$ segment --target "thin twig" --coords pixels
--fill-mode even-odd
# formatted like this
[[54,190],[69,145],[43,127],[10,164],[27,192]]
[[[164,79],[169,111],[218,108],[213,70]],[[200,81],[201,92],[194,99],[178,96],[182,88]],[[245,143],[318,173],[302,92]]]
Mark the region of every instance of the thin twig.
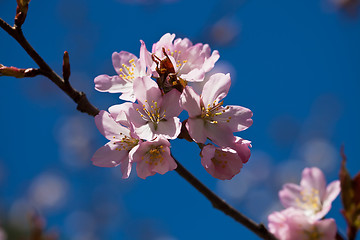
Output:
[[239,212],[234,208],[228,204],[208,188],[196,178],[185,168],[172,156],[175,160],[177,164],[176,172],[185,179],[202,194],[212,203],[213,207],[223,212],[238,222],[246,227],[258,236],[263,239],[268,240],[275,240],[277,239],[274,235],[269,232],[263,224],[258,224],[252,220],[248,218]]
[[26,39],[20,27],[12,27],[8,24],[2,19],[0,17],[0,27],[2,28],[20,44],[27,53],[34,61],[38,65],[40,69],[42,74],[48,78],[54,83],[74,101],[77,105],[77,110],[87,113],[92,116],[96,116],[99,112],[99,110],[89,102],[85,94],[74,89],[69,82],[65,81],[59,75],[55,73],[52,69],[40,56],[33,48]]

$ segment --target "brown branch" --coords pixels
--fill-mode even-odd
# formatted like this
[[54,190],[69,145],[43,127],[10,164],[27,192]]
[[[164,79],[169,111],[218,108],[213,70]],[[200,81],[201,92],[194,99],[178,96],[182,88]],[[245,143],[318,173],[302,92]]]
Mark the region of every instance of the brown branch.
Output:
[[252,220],[248,218],[239,212],[234,208],[228,204],[208,188],[196,178],[185,168],[172,156],[175,160],[177,164],[176,172],[186,180],[202,194],[212,203],[213,207],[221,211],[232,218],[236,221],[243,225],[254,233],[261,238],[267,240],[277,240],[277,238],[267,230],[267,228],[262,224],[258,224]]
[[11,36],[16,40],[39,67],[42,75],[46,76],[48,78],[54,83],[74,101],[77,105],[77,110],[87,113],[92,116],[96,116],[99,112],[99,110],[89,102],[85,94],[74,89],[68,81],[64,81],[59,75],[54,72],[51,68],[40,56],[33,48],[26,39],[20,27],[12,27],[8,24],[2,19],[0,17],[0,27],[2,28]]

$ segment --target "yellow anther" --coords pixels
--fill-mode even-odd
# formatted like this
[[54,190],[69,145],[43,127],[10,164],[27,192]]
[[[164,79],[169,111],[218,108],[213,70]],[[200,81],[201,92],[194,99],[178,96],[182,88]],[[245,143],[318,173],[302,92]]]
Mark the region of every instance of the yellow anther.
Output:
[[130,62],[128,63],[132,63],[136,60],[132,59],[128,61]]

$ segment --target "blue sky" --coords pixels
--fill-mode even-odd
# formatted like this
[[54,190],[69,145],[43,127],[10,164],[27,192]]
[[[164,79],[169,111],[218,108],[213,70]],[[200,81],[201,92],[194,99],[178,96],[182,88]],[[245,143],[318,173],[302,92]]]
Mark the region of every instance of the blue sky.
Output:
[[[359,171],[360,99],[360,19],[349,16],[324,0],[308,1],[214,1],[192,1],[188,0],[168,1],[155,0],[150,4],[109,0],[104,1],[84,0],[40,1],[32,0],[27,18],[23,27],[25,35],[33,46],[55,71],[61,73],[62,55],[65,50],[69,52],[72,71],[71,82],[78,90],[86,92],[90,101],[102,110],[120,102],[116,94],[99,93],[94,90],[93,78],[101,74],[115,75],[111,61],[111,53],[123,50],[139,55],[140,39],[145,41],[149,49],[166,32],[174,33],[180,38],[186,37],[195,43],[208,43],[220,52],[220,59],[217,64],[232,75],[232,86],[224,103],[246,106],[254,112],[254,126],[236,135],[252,141],[252,156],[239,175],[231,181],[217,181],[202,168],[196,145],[180,140],[172,141],[172,150],[177,159],[205,184],[238,209],[257,221],[266,221],[266,215],[271,211],[280,209],[277,193],[286,181],[298,182],[303,167],[318,166],[323,169],[329,182],[337,178],[340,163],[339,148],[344,143],[350,171],[353,175]],[[0,121],[0,209],[9,209],[4,216],[16,218],[22,208],[36,208],[47,220],[47,226],[58,230],[64,239],[258,239],[246,229],[212,207],[210,203],[175,172],[153,176],[143,180],[133,175],[127,180],[121,180],[119,169],[106,169],[92,166],[90,160],[93,153],[107,141],[96,129],[93,118],[76,111],[75,104],[48,80],[42,77],[23,79],[1,77],[0,104],[2,111]],[[20,47],[4,31],[0,31],[0,64],[25,68],[36,66]],[[12,24],[16,6],[15,0],[0,0],[0,17]],[[345,233],[345,224],[339,212],[341,207],[339,197],[329,215],[335,217],[341,232]]]

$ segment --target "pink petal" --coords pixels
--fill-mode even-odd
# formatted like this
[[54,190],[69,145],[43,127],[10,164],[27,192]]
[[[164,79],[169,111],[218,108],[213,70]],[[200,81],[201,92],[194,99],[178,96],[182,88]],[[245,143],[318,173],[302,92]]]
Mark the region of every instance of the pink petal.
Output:
[[111,77],[107,75],[99,75],[94,79],[95,87],[96,90],[102,92],[118,93],[126,91],[128,91],[129,86],[128,88],[127,82],[126,82],[118,76],[111,76]]
[[281,202],[285,208],[292,207],[297,207],[298,204],[296,200],[301,198],[301,193],[300,195],[301,189],[302,188],[298,185],[290,183],[286,184],[285,184],[282,189],[279,193],[279,198]]
[[236,138],[235,143],[235,149],[237,153],[241,159],[244,164],[247,163],[251,155],[251,151],[250,151],[249,147],[251,147],[251,142],[247,140],[242,139],[239,137],[234,137]]
[[321,200],[324,199],[324,196],[326,192],[326,182],[325,177],[321,170],[318,168],[315,167],[311,168],[305,168],[302,173],[302,178],[300,184],[303,187],[310,190],[315,189],[319,191],[319,195]]
[[336,237],[337,227],[334,219],[326,219],[318,221],[313,225],[315,225],[317,230],[321,235],[321,236],[320,240],[335,240]]
[[208,173],[209,173],[214,177],[223,180],[228,180],[232,179],[235,175],[239,173],[242,166],[242,162],[237,153],[233,149],[227,148],[216,148],[211,145],[206,145],[203,149],[201,154],[202,156],[201,160],[202,164]]
[[180,77],[181,78],[189,82],[200,82],[204,80],[205,74],[204,70],[203,69],[199,69],[195,68],[196,69],[192,69],[189,73],[185,74],[181,74]]
[[172,45],[172,43],[175,37],[175,34],[165,33],[167,34],[163,35],[157,43],[153,44],[152,53],[156,53],[157,51],[161,51],[162,47],[165,47],[169,45]]
[[222,100],[227,94],[229,90],[231,83],[230,74],[216,73],[211,76],[204,86],[201,97],[205,106],[209,105],[207,104],[212,104],[216,101],[218,102]]
[[136,98],[133,92],[133,90],[132,90],[128,92],[125,92],[119,97],[121,100],[135,102],[136,100]]
[[234,132],[242,131],[246,129],[252,125],[253,121],[251,118],[253,115],[252,111],[244,107],[230,105],[228,110],[218,117],[222,119],[228,119],[230,116],[231,118],[227,124],[228,127]]
[[153,81],[150,77],[146,76],[143,76],[145,77],[135,79],[133,87],[135,96],[139,103],[141,105],[145,104],[146,106],[146,100],[150,103],[153,101],[157,102],[160,107],[161,103],[161,92],[157,85],[155,81]]
[[164,96],[162,101],[161,110],[166,110],[166,119],[174,117],[176,117],[181,113],[183,109],[180,106],[179,102],[181,93],[175,89],[172,90],[166,94]]
[[231,130],[226,126],[220,124],[210,123],[207,122],[204,127],[205,135],[212,141],[216,144],[223,147],[227,147],[228,146],[233,148],[235,144],[236,139]]
[[132,65],[128,62],[133,59],[136,61],[139,59],[133,54],[125,51],[118,52],[120,53],[115,52],[112,54],[112,58],[113,66],[115,70],[118,74],[121,74],[120,69],[121,68],[123,68],[122,63],[128,66]]
[[[182,125],[179,118],[175,117],[168,119],[165,121],[160,121],[157,126],[157,128],[155,131],[156,136],[160,136],[164,137],[168,139],[175,139],[179,134],[181,129],[181,125]],[[148,123],[151,124],[153,123]]]
[[126,127],[122,126],[113,119],[110,115],[110,114],[105,111],[101,110],[99,114],[95,116],[95,123],[100,132],[108,139],[111,140],[118,139],[116,140],[120,140],[124,137],[120,134],[124,135],[129,136],[130,131]]
[[126,103],[114,105],[110,107],[109,107],[108,111],[109,111],[113,119],[123,125],[129,127],[130,125],[127,117],[129,114],[130,108],[134,107],[133,106],[133,104],[129,102],[126,102]]
[[[145,162],[146,161],[142,161],[138,163],[137,164],[136,168],[137,174],[138,176],[143,179],[146,179],[146,177],[151,176],[155,174],[155,172],[152,172],[150,168],[148,166],[150,165]],[[145,159],[143,160],[147,160],[149,159]]]
[[215,64],[218,60],[220,56],[219,57],[219,53],[216,49],[215,51],[213,51],[211,56],[205,60],[203,67],[203,69],[205,72],[209,72],[212,68],[213,69]]
[[144,70],[147,68],[145,67],[151,67],[151,66],[153,63],[153,61],[151,57],[151,53],[147,51],[146,46],[144,42],[145,41],[140,40],[141,44],[140,53],[140,59],[141,69]]
[[135,128],[135,133],[142,139],[148,140],[149,141],[155,139],[157,135],[155,133],[155,129],[153,124],[152,123],[148,123]]
[[205,134],[204,122],[202,119],[196,118],[189,118],[186,124],[186,127],[190,135],[195,142],[200,143],[205,143],[207,138],[207,137]]
[[199,116],[201,115],[200,102],[200,96],[196,94],[194,90],[191,87],[187,86],[186,86],[180,98],[180,106],[188,112],[190,118],[194,117]]
[[115,167],[124,162],[128,162],[128,151],[126,150],[122,150],[120,151],[116,149],[121,149],[120,145],[116,144],[113,143],[115,142],[110,142],[105,145],[96,151],[91,160],[95,166],[104,167]]
[[330,202],[334,201],[339,194],[341,190],[340,182],[341,181],[337,180],[332,182],[327,186],[326,191],[326,193],[324,198],[324,202]]

